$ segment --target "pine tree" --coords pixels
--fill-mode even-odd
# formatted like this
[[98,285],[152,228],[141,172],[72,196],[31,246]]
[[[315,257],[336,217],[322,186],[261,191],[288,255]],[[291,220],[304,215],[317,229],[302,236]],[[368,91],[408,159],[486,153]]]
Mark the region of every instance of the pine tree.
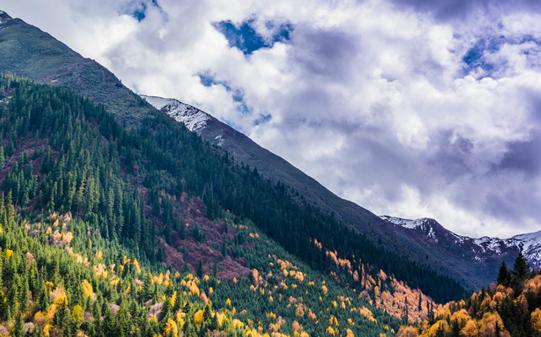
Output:
[[497,281],[498,284],[502,284],[503,285],[508,286],[511,278],[511,275],[506,266],[505,261],[502,261],[499,271]]
[[0,169],[4,167],[5,162],[5,158],[4,147],[2,146],[0,146]]
[[527,262],[525,258],[522,253],[523,252],[520,252],[517,257],[514,264],[514,276],[520,281],[521,281],[527,278],[529,274],[529,267]]

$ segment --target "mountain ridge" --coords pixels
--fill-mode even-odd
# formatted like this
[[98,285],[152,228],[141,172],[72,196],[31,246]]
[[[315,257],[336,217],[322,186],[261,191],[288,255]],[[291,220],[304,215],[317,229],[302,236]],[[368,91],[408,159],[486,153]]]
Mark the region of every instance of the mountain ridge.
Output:
[[506,254],[510,249],[514,251],[517,250],[522,253],[533,268],[538,269],[541,267],[541,231],[519,234],[513,236],[508,238],[503,238],[484,236],[476,238],[457,234],[447,229],[434,219],[430,218],[406,219],[407,218],[394,217],[383,215],[382,219],[399,226],[425,234],[429,238],[437,242],[439,237],[447,235],[456,238],[454,242],[458,249],[462,246],[470,244],[479,247],[479,249],[474,257],[475,262],[481,262],[485,260],[487,255],[500,256]]
[[[357,218],[356,212],[366,215],[371,220],[367,223],[360,223],[360,229],[393,244],[392,248],[404,252],[399,242],[411,249],[417,251],[420,256],[428,258],[433,256],[440,262],[431,262],[432,264],[445,269],[457,279],[466,284],[473,289],[480,289],[493,281],[502,260],[510,264],[519,251],[516,246],[506,247],[504,254],[483,255],[483,252],[479,252],[480,260],[475,260],[471,269],[469,264],[472,260],[471,254],[465,251],[472,247],[462,248],[454,244],[438,245],[432,240],[425,240],[431,236],[422,235],[403,226],[397,226],[391,222],[374,214],[350,201],[340,198],[314,180],[298,170],[285,160],[265,150],[246,136],[204,111],[173,98],[164,98],[152,96],[155,101],[154,107],[181,123],[185,122],[181,119],[174,118],[179,112],[174,108],[179,106],[181,110],[188,108],[198,110],[198,114],[205,116],[206,122],[193,130],[208,142],[229,152],[240,161],[257,168],[259,172],[271,179],[284,182],[294,187],[301,186],[298,191],[316,204],[348,221],[355,223]],[[435,227],[440,234],[448,237],[449,243],[460,239],[458,235],[449,231],[438,223]],[[383,225],[373,220],[372,216],[383,221]],[[479,250],[483,250],[482,246],[472,245]],[[316,185],[310,185],[309,181],[314,181]],[[425,234],[431,235],[429,231]]]

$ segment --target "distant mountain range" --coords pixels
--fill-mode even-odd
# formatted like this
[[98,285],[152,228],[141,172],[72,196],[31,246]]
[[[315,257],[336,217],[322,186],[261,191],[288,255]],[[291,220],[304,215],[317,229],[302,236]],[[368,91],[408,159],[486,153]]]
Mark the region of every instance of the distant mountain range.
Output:
[[383,215],[381,218],[397,226],[408,229],[411,234],[429,245],[439,246],[451,251],[457,251],[470,258],[472,263],[484,263],[493,258],[500,258],[508,256],[515,256],[520,250],[531,266],[537,269],[541,268],[541,231],[525,234],[517,235],[507,239],[503,239],[485,236],[478,238],[473,238],[466,236],[459,235],[445,228],[435,220],[430,218],[421,218],[413,220]]

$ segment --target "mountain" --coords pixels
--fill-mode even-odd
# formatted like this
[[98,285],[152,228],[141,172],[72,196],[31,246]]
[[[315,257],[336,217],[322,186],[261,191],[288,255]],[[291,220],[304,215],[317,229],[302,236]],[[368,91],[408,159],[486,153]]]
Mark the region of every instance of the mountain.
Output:
[[478,289],[492,282],[502,261],[511,262],[521,249],[535,267],[541,265],[540,247],[533,238],[519,241],[518,237],[500,246],[496,239],[483,238],[471,239],[454,234],[432,219],[409,220],[386,216],[378,217],[360,206],[340,198],[281,158],[264,149],[244,135],[205,112],[175,99],[141,95],[144,99],[158,109],[198,134],[209,143],[221,148],[230,153],[239,161],[257,168],[261,174],[273,180],[284,183],[292,187],[308,200],[318,207],[335,215],[345,222],[370,235],[392,246],[393,250],[397,249],[401,254],[412,256],[422,263],[430,264],[463,283],[467,288]]
[[[370,212],[348,201],[339,198],[281,158],[258,146],[247,137],[212,118],[206,120],[200,134],[201,138],[220,143],[219,136],[223,137],[222,147],[202,142],[198,136],[153,107],[126,87],[109,71],[94,61],[84,58],[48,34],[18,19],[10,19],[0,24],[0,72],[16,74],[44,84],[67,88],[101,106],[113,116],[116,124],[107,126],[106,136],[128,133],[132,138],[126,144],[118,169],[123,174],[118,176],[119,182],[136,173],[140,176],[124,182],[133,203],[131,212],[138,215],[131,226],[142,227],[140,221],[147,223],[139,230],[159,231],[157,238],[145,234],[144,250],[153,259],[164,255],[159,251],[150,251],[151,246],[171,253],[164,244],[177,244],[174,250],[182,254],[176,260],[183,261],[188,252],[175,237],[187,229],[182,219],[186,214],[184,205],[179,203],[181,191],[200,199],[210,219],[221,217],[225,210],[230,210],[236,217],[249,219],[274,240],[313,268],[323,270],[328,269],[312,240],[322,242],[327,249],[343,257],[354,257],[359,268],[362,264],[376,273],[381,269],[403,281],[413,288],[420,288],[439,302],[458,297],[466,291],[460,283],[463,277],[456,275],[429,251]],[[210,246],[212,254],[203,254],[205,248],[201,247],[199,256],[216,256],[202,262],[204,270],[210,267],[203,262],[214,263],[219,256],[219,240]],[[22,142],[15,150],[15,157],[8,159],[10,169],[27,146],[30,150],[41,142],[35,138],[34,143]],[[24,193],[18,201],[18,206],[23,207],[35,196]],[[125,231],[119,235],[128,244],[134,246],[134,240],[144,237],[130,238]],[[357,288],[354,279],[348,278],[348,282]],[[69,209],[75,205],[71,202],[63,208]],[[98,216],[98,223],[108,220]],[[125,221],[127,217],[123,214],[118,219]],[[196,267],[200,263],[192,259]],[[21,183],[13,181],[14,187]],[[43,204],[51,206],[45,199]]]
[[[320,220],[297,207],[285,192],[264,181],[248,169],[235,166],[179,124],[170,124],[174,134],[167,131],[168,120],[147,118],[143,129],[123,128],[106,109],[64,88],[42,85],[10,75],[0,75],[0,335],[22,336],[25,332],[42,336],[178,336],[181,331],[184,336],[218,335],[223,336],[282,334],[324,335],[327,329],[342,334],[374,336],[395,331],[401,318],[394,317],[375,306],[373,299],[331,275],[345,273],[323,253],[324,246],[305,241],[293,223],[280,225],[284,220],[273,211],[286,209],[296,221],[306,218],[317,225]],[[418,290],[409,288],[392,277],[374,278],[367,266],[354,274],[365,280],[365,289],[380,288],[382,294],[390,295],[391,285],[400,285],[400,295],[421,300],[417,319],[434,307],[432,300]],[[304,252],[313,254],[322,261],[320,267],[305,256],[290,254],[291,247],[277,242],[262,231],[263,218],[273,219],[276,230],[289,227],[293,244],[306,244]],[[257,222],[217,207],[203,192],[227,195],[233,204],[247,204]],[[165,145],[173,135],[170,147],[177,148],[172,156]],[[249,201],[262,199],[268,210]],[[222,175],[223,179],[207,179]]]
[[382,216],[383,219],[395,225],[409,229],[411,234],[419,240],[423,240],[426,244],[438,246],[450,252],[457,252],[470,259],[472,263],[485,265],[491,261],[497,262],[503,260],[510,262],[521,252],[533,268],[538,269],[541,267],[541,231],[532,233],[517,235],[507,239],[503,239],[491,237],[473,238],[456,234],[446,229],[434,219],[426,218],[415,219],[413,220],[388,216]]
[[[392,226],[362,208],[338,198],[280,158],[257,146],[246,137],[231,129],[223,129],[224,142],[209,143],[129,90],[110,72],[94,61],[82,57],[48,34],[18,19],[6,19],[0,26],[0,73],[7,73],[0,80],[0,189],[9,204],[13,204],[21,220],[9,231],[26,230],[26,224],[41,224],[52,213],[68,214],[85,225],[81,234],[88,246],[78,245],[78,260],[84,262],[93,243],[100,242],[100,250],[118,261],[125,255],[135,258],[150,269],[167,270],[171,273],[210,275],[217,298],[214,308],[224,309],[224,303],[231,302],[243,316],[274,331],[292,333],[297,324],[316,335],[323,335],[329,321],[339,324],[341,335],[349,328],[357,334],[377,336],[384,331],[391,332],[401,320],[418,320],[429,314],[437,302],[459,297],[466,292],[463,286],[433,266],[415,259],[407,245],[393,236]],[[223,149],[245,142],[258,154],[255,159],[267,154],[272,165],[284,167],[281,174],[295,176],[297,188],[276,179],[270,180],[251,165],[239,159],[250,147],[241,147],[237,155]],[[179,105],[176,115],[195,131],[226,127],[208,116],[202,119],[197,109]],[[318,205],[313,196],[326,196],[355,210],[359,222],[349,223],[322,206],[327,204],[323,197]],[[57,245],[69,239],[74,231],[52,227],[43,244]],[[101,304],[121,305],[121,298],[106,289]],[[1,247],[15,251],[15,240],[9,239]],[[31,321],[30,315],[16,307],[25,324]],[[23,281],[32,277],[17,270]],[[55,274],[58,283],[71,282]],[[253,303],[265,303],[265,312]],[[161,304],[159,291],[152,299]],[[360,216],[375,220],[372,225]],[[348,316],[354,311],[360,320]],[[167,323],[159,316],[160,327]],[[13,327],[13,316],[6,326]],[[228,146],[231,137],[239,138]],[[391,250],[394,244],[402,250]],[[11,284],[10,273],[5,284]],[[48,308],[43,302],[39,310]]]
[[[167,99],[159,97],[140,95],[144,99],[157,109],[164,112],[175,120],[185,125],[187,129],[193,132],[197,132],[202,129],[206,128],[207,124],[214,118],[206,113],[190,105],[186,104],[174,99]],[[214,139],[214,144],[219,146],[223,145],[220,141],[220,137]]]
[[8,21],[12,19],[7,13],[1,10],[0,11],[0,23],[3,23]]
[[85,58],[48,34],[18,18],[11,18],[5,11],[0,16],[0,43],[2,47],[0,51],[0,72],[11,73],[51,85],[65,86],[91,99],[97,103],[102,104],[111,112],[115,114],[121,123],[135,126],[144,116],[156,112],[146,102],[125,87],[117,77],[108,70],[91,59]]

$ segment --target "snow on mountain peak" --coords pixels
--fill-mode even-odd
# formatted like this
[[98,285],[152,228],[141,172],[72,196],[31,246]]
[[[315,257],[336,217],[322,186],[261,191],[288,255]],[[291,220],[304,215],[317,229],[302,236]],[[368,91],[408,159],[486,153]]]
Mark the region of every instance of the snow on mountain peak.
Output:
[[512,238],[504,239],[486,236],[478,238],[472,238],[456,234],[446,229],[435,220],[428,218],[413,219],[413,220],[394,217],[384,215],[380,217],[388,222],[427,236],[432,242],[440,244],[449,244],[470,247],[475,255],[474,259],[479,262],[484,260],[486,256],[499,256],[510,251],[520,251],[534,268],[541,269],[541,231],[513,236]]
[[509,245],[513,245],[520,249],[528,261],[536,268],[541,268],[541,230],[536,232],[530,233],[517,235],[513,237],[504,241]]
[[436,242],[438,241],[436,229],[437,222],[433,219],[427,218],[411,219],[407,219],[401,218],[384,215],[379,218],[396,225],[409,229],[418,231],[424,233],[428,238],[433,240]]
[[427,223],[427,222],[432,219],[426,218],[412,219],[407,219],[401,218],[384,215],[379,217],[382,218],[382,219],[391,223],[410,229],[415,229]]
[[0,24],[8,21],[12,19],[11,16],[8,15],[5,11],[1,10],[0,11]]
[[181,102],[175,99],[156,97],[158,96],[150,96],[142,95],[140,96],[157,109],[165,113],[177,121],[182,123],[191,131],[197,132],[204,128],[210,118],[210,116],[204,112],[190,105]]

